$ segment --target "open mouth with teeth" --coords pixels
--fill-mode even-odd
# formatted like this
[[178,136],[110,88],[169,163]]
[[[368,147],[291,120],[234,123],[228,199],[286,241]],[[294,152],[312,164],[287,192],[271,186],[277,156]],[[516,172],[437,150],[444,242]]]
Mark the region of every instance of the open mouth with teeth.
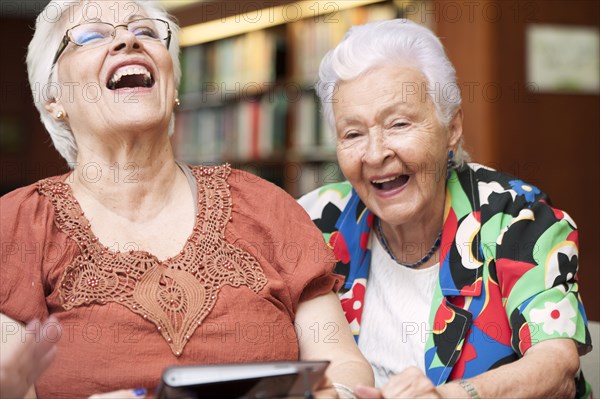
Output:
[[408,183],[409,179],[409,175],[399,175],[397,176],[383,179],[379,180],[375,180],[371,181],[372,185],[378,190],[387,191],[394,190],[402,187]]
[[150,72],[144,66],[136,65],[131,65],[129,66],[125,66],[117,69],[107,83],[107,89],[114,90],[125,88],[151,88],[155,82]]

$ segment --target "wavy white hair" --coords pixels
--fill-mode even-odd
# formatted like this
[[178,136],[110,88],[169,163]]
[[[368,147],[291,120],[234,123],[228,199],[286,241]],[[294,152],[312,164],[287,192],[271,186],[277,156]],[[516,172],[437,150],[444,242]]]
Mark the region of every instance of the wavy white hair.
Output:
[[[93,0],[82,0],[78,1],[66,0],[52,0],[37,17],[34,35],[28,47],[28,51],[26,60],[29,82],[32,91],[34,103],[40,114],[42,122],[48,131],[56,149],[67,162],[73,168],[78,151],[76,142],[72,132],[67,124],[52,117],[45,108],[46,103],[58,97],[60,93],[57,77],[58,63],[53,69],[52,62],[56,52],[65,33],[65,19],[70,15],[74,15],[72,9],[78,6],[93,3]],[[169,22],[172,34],[169,50],[173,63],[175,83],[178,87],[181,77],[181,68],[179,60],[179,28],[175,20],[156,1],[138,0],[130,0],[143,10],[149,18],[158,18]],[[172,115],[169,126],[169,136],[174,132],[174,117]]]
[[[461,104],[461,94],[456,79],[456,73],[454,67],[446,55],[442,44],[435,34],[425,27],[405,19],[396,19],[369,23],[351,28],[341,42],[326,54],[320,65],[319,80],[316,85],[316,90],[321,102],[323,113],[332,131],[335,132],[335,119],[333,111],[333,98],[338,82],[354,79],[374,68],[385,65],[413,66],[422,72],[427,82],[426,94],[433,100],[438,118],[444,126],[448,126]],[[454,164],[459,165],[470,160],[468,153],[464,149],[461,137],[454,159]]]

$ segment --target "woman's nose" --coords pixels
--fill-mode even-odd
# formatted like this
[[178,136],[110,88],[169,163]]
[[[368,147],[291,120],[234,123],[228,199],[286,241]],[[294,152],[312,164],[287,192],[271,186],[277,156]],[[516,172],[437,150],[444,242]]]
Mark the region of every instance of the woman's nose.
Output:
[[379,133],[370,134],[368,140],[367,145],[364,149],[363,162],[373,165],[378,165],[382,164],[385,160],[393,155],[393,151],[389,148],[384,139],[383,135]]
[[111,53],[117,53],[115,52],[125,51],[138,50],[142,48],[142,44],[136,35],[126,29],[120,27],[115,30],[115,36],[111,45]]

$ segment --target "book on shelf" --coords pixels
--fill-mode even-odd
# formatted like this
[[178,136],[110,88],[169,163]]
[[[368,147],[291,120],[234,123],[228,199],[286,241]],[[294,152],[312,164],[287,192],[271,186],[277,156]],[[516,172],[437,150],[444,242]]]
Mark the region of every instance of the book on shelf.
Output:
[[281,54],[284,41],[280,34],[272,30],[258,30],[249,33],[213,42],[183,48],[181,57],[182,71],[181,90],[182,94],[196,94],[192,98],[201,98],[201,101],[195,101],[198,107],[204,106],[208,102],[221,102],[243,98],[249,95],[255,95],[274,85],[283,67],[279,64],[285,61]]
[[181,112],[176,117],[176,135],[175,146],[178,156],[182,159],[188,161],[238,161],[243,162],[270,159],[282,158],[286,144],[288,103],[284,94],[278,90],[271,94],[259,96],[244,101],[223,103],[225,104]]
[[366,7],[357,7],[339,11],[316,18],[307,18],[290,23],[290,37],[293,63],[291,67],[293,79],[306,86],[313,86],[318,76],[318,69],[321,61],[327,52],[338,44],[353,25],[360,25],[370,21],[390,19],[395,18],[397,14],[397,10],[393,3],[385,3]]

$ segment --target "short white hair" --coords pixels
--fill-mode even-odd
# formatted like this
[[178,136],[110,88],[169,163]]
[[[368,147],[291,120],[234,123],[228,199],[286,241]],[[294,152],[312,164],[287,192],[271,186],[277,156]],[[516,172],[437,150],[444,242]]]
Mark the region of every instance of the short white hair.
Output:
[[[447,128],[461,105],[461,93],[457,84],[455,68],[446,55],[442,44],[435,34],[425,27],[406,19],[395,19],[370,23],[351,28],[340,43],[326,54],[320,65],[319,80],[315,87],[321,103],[324,116],[330,127],[335,133],[335,119],[333,109],[333,99],[338,82],[352,80],[373,69],[385,65],[412,66],[419,70],[425,77],[427,84],[426,94],[432,99],[439,121]],[[459,165],[469,160],[469,155],[464,151],[461,137],[454,159],[455,164]]]
[[[57,78],[58,63],[53,67],[52,63],[56,52],[65,33],[63,21],[72,13],[71,9],[78,6],[93,3],[93,0],[82,0],[78,1],[66,0],[52,0],[37,17],[34,35],[28,47],[28,51],[26,60],[29,82],[32,91],[34,103],[40,114],[42,122],[49,133],[55,147],[62,157],[66,160],[70,167],[74,167],[78,150],[74,136],[67,123],[55,119],[45,108],[47,102],[59,96]],[[175,20],[160,6],[158,1],[138,0],[132,0],[146,13],[149,18],[157,18],[169,22],[172,33],[169,50],[173,63],[174,76],[176,87],[180,84],[181,68],[179,58],[179,28]],[[172,115],[169,126],[169,136],[174,132],[174,117]]]

